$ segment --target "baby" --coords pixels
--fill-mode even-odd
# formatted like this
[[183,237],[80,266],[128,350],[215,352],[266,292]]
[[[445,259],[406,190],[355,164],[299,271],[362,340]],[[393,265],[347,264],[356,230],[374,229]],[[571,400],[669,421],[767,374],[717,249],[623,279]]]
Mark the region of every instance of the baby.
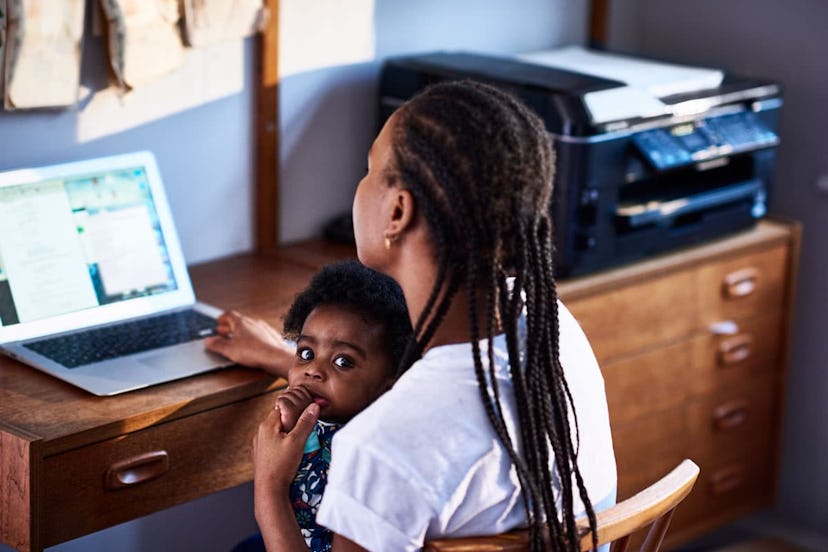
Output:
[[[411,336],[412,330],[401,289],[393,280],[353,260],[326,266],[313,277],[308,287],[296,297],[285,318],[284,335],[296,343],[295,357],[287,373],[288,388],[276,399],[283,431],[290,431],[305,408],[312,402],[319,406],[319,420],[308,438],[297,473],[290,487],[290,499],[301,534],[311,551],[330,550],[332,533],[314,522],[326,483],[333,435],[345,423],[390,388],[395,380],[398,363]],[[257,520],[264,533],[268,520]]]

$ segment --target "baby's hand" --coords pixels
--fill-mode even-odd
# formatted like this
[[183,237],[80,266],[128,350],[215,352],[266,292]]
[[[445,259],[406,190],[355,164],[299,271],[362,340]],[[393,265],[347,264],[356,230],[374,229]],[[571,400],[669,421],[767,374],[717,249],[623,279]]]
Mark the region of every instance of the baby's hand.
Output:
[[294,427],[301,414],[305,409],[313,400],[311,394],[304,386],[288,387],[276,400],[276,405],[279,409],[281,413],[281,422],[283,431],[287,432],[291,431]]

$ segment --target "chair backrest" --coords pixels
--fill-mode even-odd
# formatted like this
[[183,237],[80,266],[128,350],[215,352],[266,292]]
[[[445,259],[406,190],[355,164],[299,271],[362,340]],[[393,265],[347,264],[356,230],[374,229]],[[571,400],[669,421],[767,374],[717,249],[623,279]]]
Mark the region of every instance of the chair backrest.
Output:
[[[598,545],[613,543],[613,552],[626,552],[631,536],[646,528],[650,527],[640,548],[641,552],[654,552],[659,550],[676,507],[691,492],[699,473],[699,467],[691,460],[685,459],[667,475],[635,495],[611,507],[596,514]],[[527,530],[517,530],[492,536],[434,539],[425,543],[424,552],[525,552],[529,550],[529,536]],[[586,518],[577,521],[581,534],[581,551],[591,550],[593,543]]]

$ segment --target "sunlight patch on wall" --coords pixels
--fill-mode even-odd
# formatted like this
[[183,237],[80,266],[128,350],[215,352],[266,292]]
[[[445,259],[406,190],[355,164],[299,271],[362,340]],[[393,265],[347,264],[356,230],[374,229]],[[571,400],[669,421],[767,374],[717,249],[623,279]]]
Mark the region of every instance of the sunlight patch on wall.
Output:
[[245,85],[244,41],[238,40],[186,50],[184,64],[175,71],[157,80],[140,86],[124,94],[115,87],[94,91],[82,89],[80,103],[82,107],[78,115],[78,142],[83,143],[131,129],[222,98],[241,93]]
[[375,58],[374,10],[375,0],[282,0],[280,4],[279,24],[280,30],[279,72],[281,77],[328,67],[366,62]]

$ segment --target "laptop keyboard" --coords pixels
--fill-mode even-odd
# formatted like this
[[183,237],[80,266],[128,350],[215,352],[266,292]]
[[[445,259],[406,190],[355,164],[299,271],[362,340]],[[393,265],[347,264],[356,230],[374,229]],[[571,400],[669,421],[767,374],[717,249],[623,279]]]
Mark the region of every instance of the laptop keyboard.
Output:
[[177,344],[202,338],[213,333],[216,323],[215,319],[194,310],[187,310],[113,325],[26,343],[24,346],[68,368],[73,368],[118,357]]

